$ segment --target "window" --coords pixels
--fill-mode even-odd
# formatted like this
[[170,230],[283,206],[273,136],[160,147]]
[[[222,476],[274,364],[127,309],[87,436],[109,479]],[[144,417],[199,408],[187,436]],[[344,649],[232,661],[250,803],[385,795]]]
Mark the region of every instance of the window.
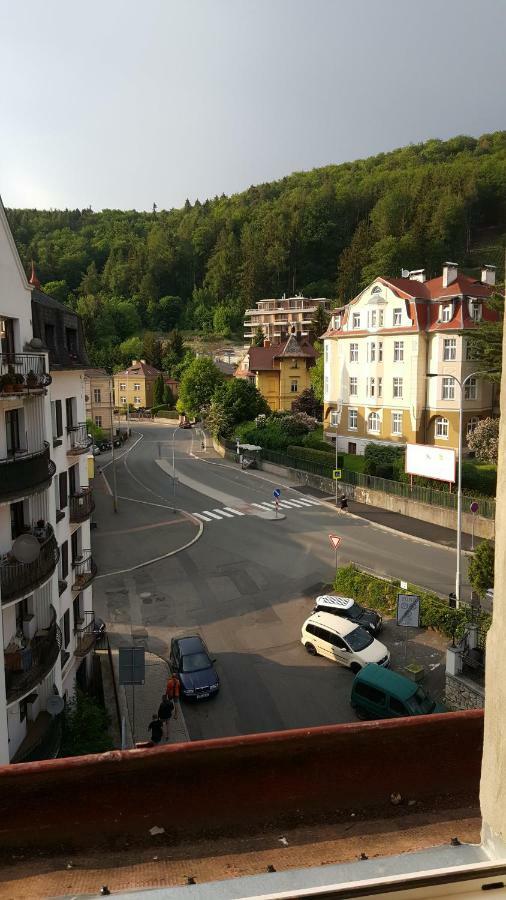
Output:
[[74,398],[66,398],[65,402],[66,412],[66,422],[67,430],[71,430],[75,423],[74,420]]
[[377,327],[377,311],[375,310],[369,310],[368,313],[368,327],[373,328]]
[[474,377],[469,379],[464,386],[464,396],[465,400],[477,400],[477,379]]
[[403,395],[403,379],[399,377],[395,377],[393,380],[393,397],[398,399],[402,399]]
[[60,550],[60,568],[61,580],[65,580],[67,578],[69,570],[68,561],[68,540],[62,543]]
[[67,648],[70,642],[70,611],[71,610],[67,609],[64,614],[63,619],[63,627],[64,647]]
[[456,347],[457,343],[456,338],[444,338],[443,357],[444,361],[452,361],[456,360]]
[[443,417],[438,417],[436,420],[436,438],[448,438],[449,430],[449,420]]
[[356,377],[350,377],[349,382],[349,395],[352,396],[356,396],[358,393],[358,378]]
[[96,426],[101,428],[102,426],[102,416],[95,416],[95,424]]
[[441,322],[450,322],[452,317],[452,304],[445,304],[441,310]]
[[380,431],[380,417],[378,413],[373,412],[368,415],[368,432],[379,433]]
[[382,397],[382,377],[378,377],[377,382],[377,397],[380,398]]
[[59,485],[59,509],[61,510],[67,508],[68,499],[67,476],[67,472],[65,471],[60,473],[58,477]]
[[368,700],[379,705],[384,705],[385,696],[382,691],[364,682],[360,682],[356,685],[355,692],[358,696],[363,697]]
[[60,399],[55,401],[51,401],[51,411],[52,423],[53,439],[56,439],[62,436],[63,432],[62,415],[62,403]]
[[20,442],[20,409],[14,409],[5,411],[5,425],[7,452],[7,456],[13,456],[22,449]]
[[349,409],[348,414],[348,426],[349,430],[356,430],[358,427],[358,410],[354,409]]
[[134,391],[135,391],[139,392],[141,390],[141,386],[140,383],[134,383]]
[[68,468],[69,492],[70,496],[75,495],[77,491],[78,479],[79,470],[78,463]]
[[358,362],[358,343],[350,343],[350,362]]
[[340,414],[336,411],[335,410],[330,412],[330,423],[332,427],[337,427],[339,424]]
[[65,328],[66,347],[70,355],[76,356],[78,351],[77,332],[75,328]]
[[393,326],[399,326],[401,325],[402,313],[402,308],[395,308],[393,311]]
[[450,377],[443,377],[442,382],[442,400],[453,400],[455,395],[455,383],[453,377],[449,376]]
[[329,359],[329,349],[328,342],[326,341],[324,342],[325,352],[325,362],[328,363]]
[[134,404],[136,405],[140,405],[141,403],[141,398],[139,397],[134,397]]
[[478,301],[473,301],[470,306],[470,315],[473,321],[478,322],[481,318],[481,305]]
[[351,455],[356,455],[357,450],[357,446],[355,442],[348,442],[348,454]]
[[298,379],[291,379],[291,384],[290,388],[292,393],[294,393],[298,392]]
[[392,434],[398,435],[402,435],[402,412],[392,412]]
[[127,404],[127,400],[126,396],[121,396],[120,399],[120,403],[121,405],[125,405]]
[[120,391],[126,391],[127,387],[126,383],[120,383],[119,386]]
[[371,294],[380,293],[382,289],[380,285],[376,285],[371,291]]
[[374,398],[375,394],[375,378],[370,376],[367,380],[366,384],[367,396],[371,398]]
[[376,356],[376,346],[375,342],[372,342],[367,345],[367,361],[370,362],[375,362]]
[[75,531],[71,536],[71,553],[72,565],[75,566],[77,559],[79,555],[78,542],[78,531]]
[[25,532],[26,528],[25,524],[24,507],[23,501],[18,501],[10,505],[11,527],[11,536],[13,541],[21,534]]
[[101,390],[99,389],[94,389],[94,402],[98,404],[101,403]]
[[382,362],[383,360],[383,342],[379,342],[378,345],[378,362]]
[[475,416],[473,416],[468,420],[466,432],[468,437],[473,433],[476,427],[479,422],[479,417]]
[[360,328],[360,313],[353,313],[352,318],[352,325],[353,329],[357,329]]
[[383,327],[384,323],[384,309],[383,311],[382,309],[378,311],[378,321],[379,327]]
[[394,362],[402,362],[404,359],[404,341],[394,341]]
[[81,612],[80,608],[81,600],[81,595],[79,594],[73,599],[73,619],[74,631],[76,631],[82,622]]

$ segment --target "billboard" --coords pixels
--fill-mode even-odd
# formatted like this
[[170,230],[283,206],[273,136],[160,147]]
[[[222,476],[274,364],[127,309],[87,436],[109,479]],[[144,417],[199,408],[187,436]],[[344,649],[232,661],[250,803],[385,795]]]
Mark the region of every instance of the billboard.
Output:
[[405,473],[454,483],[456,479],[456,455],[454,449],[442,448],[425,445],[408,443],[406,446]]

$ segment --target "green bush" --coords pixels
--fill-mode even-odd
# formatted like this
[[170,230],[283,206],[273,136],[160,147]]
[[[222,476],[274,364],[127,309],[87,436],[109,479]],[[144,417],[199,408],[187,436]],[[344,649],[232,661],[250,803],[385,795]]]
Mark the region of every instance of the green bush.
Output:
[[162,417],[175,418],[179,416],[179,414],[175,408],[169,408],[164,406],[152,407],[152,412],[154,416]]
[[301,459],[329,466],[329,473],[334,468],[334,458],[326,452],[309,447],[296,445],[290,445],[287,449],[287,454],[295,459]]
[[364,453],[364,473],[388,479],[393,479],[400,460],[404,458],[404,451],[402,447],[391,447],[376,443],[370,442],[366,447]]
[[318,429],[314,432],[312,432],[304,436],[302,440],[302,444],[304,447],[308,447],[330,454],[335,455],[335,447],[323,439],[322,429]]
[[[352,564],[338,569],[333,587],[337,593],[351,597],[383,614],[394,616],[396,611],[397,595],[401,589],[398,581],[387,581],[360,571],[357,567]],[[435,594],[425,591],[411,584],[408,588],[420,597],[421,615],[421,626],[435,629],[451,639],[455,633],[457,640],[461,637],[467,624],[471,619],[471,610],[465,607],[458,610],[450,608],[444,601]],[[487,631],[491,623],[491,616],[481,612],[477,623],[482,631]]]
[[495,497],[497,484],[497,467],[492,464],[479,464],[468,462],[463,462],[462,477],[463,490],[469,493],[475,492],[478,495],[482,495]]

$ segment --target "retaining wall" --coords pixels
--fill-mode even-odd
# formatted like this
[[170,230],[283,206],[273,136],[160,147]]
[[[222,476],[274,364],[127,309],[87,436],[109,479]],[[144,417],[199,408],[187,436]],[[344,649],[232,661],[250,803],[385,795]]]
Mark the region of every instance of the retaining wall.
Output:
[[449,708],[456,710],[483,709],[485,701],[485,692],[483,687],[462,675],[452,675],[446,671],[445,700]]

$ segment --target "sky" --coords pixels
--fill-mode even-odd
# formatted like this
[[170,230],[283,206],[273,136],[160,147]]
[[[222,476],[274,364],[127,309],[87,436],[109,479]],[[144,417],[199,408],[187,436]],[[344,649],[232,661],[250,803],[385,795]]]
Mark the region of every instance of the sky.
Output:
[[169,208],[224,193],[230,194],[298,171],[351,160],[435,137],[443,139],[459,134],[477,135],[506,128],[506,2],[500,0],[239,0],[13,0],[0,0],[0,192],[7,207],[140,209]]

